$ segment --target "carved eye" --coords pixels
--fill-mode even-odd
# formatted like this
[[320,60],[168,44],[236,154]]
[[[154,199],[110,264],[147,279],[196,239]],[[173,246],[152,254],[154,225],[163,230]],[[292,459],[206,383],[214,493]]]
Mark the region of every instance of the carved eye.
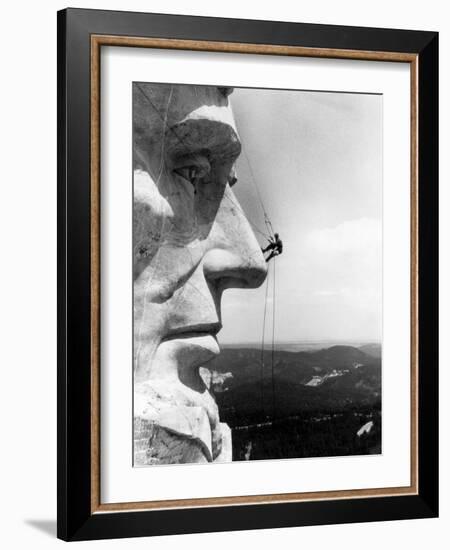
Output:
[[191,184],[196,188],[196,185],[205,178],[211,169],[210,164],[206,157],[202,155],[187,155],[177,159],[173,168],[173,173],[182,178]]
[[178,168],[174,170],[174,174],[175,173],[193,185],[195,185],[196,181],[201,175],[201,170],[196,165],[192,165]]

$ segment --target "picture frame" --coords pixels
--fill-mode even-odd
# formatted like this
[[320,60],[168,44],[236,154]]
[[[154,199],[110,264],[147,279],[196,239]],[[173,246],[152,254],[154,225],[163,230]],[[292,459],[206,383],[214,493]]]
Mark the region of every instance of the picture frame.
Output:
[[[353,27],[78,9],[69,8],[58,12],[58,471],[58,537],[64,540],[81,540],[344,523],[437,517],[438,513],[438,124],[438,34],[434,32]],[[145,502],[101,503],[100,340],[101,285],[100,270],[100,171],[101,161],[100,138],[100,52],[105,46],[191,51],[268,55],[281,59],[287,57],[360,60],[408,64],[410,68],[410,150],[411,190],[410,199],[411,369],[410,486],[275,494],[221,496],[198,499],[152,499],[151,490]]]

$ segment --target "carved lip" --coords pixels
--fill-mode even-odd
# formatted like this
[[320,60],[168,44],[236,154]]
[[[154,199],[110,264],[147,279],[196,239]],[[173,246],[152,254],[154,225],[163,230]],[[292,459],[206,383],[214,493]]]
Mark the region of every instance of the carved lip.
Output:
[[202,336],[211,335],[215,337],[222,327],[221,323],[211,323],[207,324],[200,324],[192,325],[185,327],[176,328],[169,331],[164,337],[161,341],[162,342],[175,339],[193,338]]
[[178,364],[187,367],[193,367],[200,366],[220,354],[220,348],[217,341],[216,335],[221,327],[220,323],[213,323],[184,327],[170,332],[161,340],[160,345],[166,352],[170,350],[170,357],[178,362]]

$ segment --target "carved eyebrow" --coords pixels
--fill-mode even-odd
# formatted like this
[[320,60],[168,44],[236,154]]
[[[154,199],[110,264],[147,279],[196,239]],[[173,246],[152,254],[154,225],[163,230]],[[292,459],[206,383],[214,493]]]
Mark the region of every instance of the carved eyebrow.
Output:
[[[172,156],[178,157],[174,163],[178,167],[182,166],[181,157],[202,157],[208,164],[208,168],[210,168],[208,160],[213,156],[222,156],[223,158],[232,157],[236,158],[240,155],[242,148],[241,143],[237,134],[236,135],[237,140],[233,145],[238,144],[237,150],[230,152],[230,154],[218,155],[209,148],[203,146],[198,151],[192,150],[192,144],[186,142],[186,136],[180,135],[180,131],[188,120],[196,120],[194,119],[188,119],[171,126],[167,125],[167,119],[162,114],[150,98],[144,91],[140,85],[136,83],[136,86],[159,117],[163,123],[164,133],[167,132],[174,137],[177,143],[172,152]],[[227,87],[218,87],[218,89],[225,98],[232,93],[233,88]],[[230,188],[234,186],[238,180],[233,170],[227,181]],[[180,155],[180,148],[182,152]],[[168,108],[170,102],[169,99]],[[188,160],[186,158],[182,160]]]
[[189,152],[188,153],[174,154],[172,162],[174,169],[178,168],[185,167],[192,165],[196,165],[208,171],[210,170],[210,163],[208,160],[209,152],[203,149],[199,152],[195,151]]
[[178,156],[189,154],[197,154],[205,156],[211,160],[235,160],[239,155],[241,151],[241,144],[235,129],[227,123],[220,120],[192,117],[189,116],[181,121],[176,123],[169,127],[170,131],[166,135],[166,150],[168,154]]

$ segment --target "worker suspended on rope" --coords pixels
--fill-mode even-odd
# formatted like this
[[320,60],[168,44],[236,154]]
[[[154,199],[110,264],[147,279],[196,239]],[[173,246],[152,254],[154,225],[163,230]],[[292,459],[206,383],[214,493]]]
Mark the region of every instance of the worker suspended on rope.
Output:
[[266,259],[266,263],[267,262],[274,257],[282,254],[283,248],[283,242],[279,237],[279,233],[274,233],[274,237],[269,237],[269,243],[266,247],[261,249],[263,253],[271,251],[269,255]]

